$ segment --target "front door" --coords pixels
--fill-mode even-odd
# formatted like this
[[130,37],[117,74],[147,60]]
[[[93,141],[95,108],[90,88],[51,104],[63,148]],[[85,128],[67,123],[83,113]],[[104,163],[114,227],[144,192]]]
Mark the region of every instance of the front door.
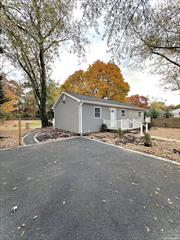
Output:
[[110,111],[110,127],[112,128],[116,128],[116,109],[115,108],[111,108]]

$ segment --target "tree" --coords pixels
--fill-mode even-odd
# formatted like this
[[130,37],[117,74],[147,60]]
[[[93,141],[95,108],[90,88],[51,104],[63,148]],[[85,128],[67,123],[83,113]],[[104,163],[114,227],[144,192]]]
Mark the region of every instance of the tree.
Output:
[[168,107],[164,110],[164,112],[163,117],[165,118],[169,118],[174,116],[173,115]]
[[52,80],[49,80],[47,87],[47,111],[50,111],[52,107],[60,93],[60,84],[51,79]]
[[166,107],[165,102],[159,101],[155,101],[157,100],[153,101],[150,103],[150,107],[159,111],[164,111]]
[[158,109],[153,108],[149,108],[145,115],[148,117],[154,118],[158,118],[161,114],[160,111],[156,110]]
[[97,29],[98,18],[103,16],[104,24],[104,39],[106,37],[109,48],[113,55],[118,61],[129,56],[128,62],[131,64],[144,66],[145,59],[148,64],[150,63],[155,66],[152,70],[162,74],[164,83],[173,89],[171,90],[180,90],[180,64],[179,60],[180,48],[180,42],[179,38],[180,28],[179,22],[180,22],[179,8],[180,4],[180,0],[149,1],[137,0],[118,0],[114,1],[110,0],[84,0],[82,4],[84,11],[84,18],[93,22]]
[[4,80],[3,75],[4,74],[0,74],[0,105],[1,105],[9,101],[10,99],[6,97],[6,95],[4,89],[3,78]]
[[148,106],[148,101],[149,101],[147,97],[138,95],[138,94],[134,95],[133,95],[129,97],[128,96],[128,101],[133,104],[140,107],[145,108],[149,107]]
[[61,91],[68,91],[72,92],[86,95],[90,96],[94,96],[98,98],[106,98],[118,101],[127,101],[127,96],[129,89],[129,83],[125,82],[120,69],[118,66],[113,63],[105,63],[99,60],[96,61],[96,62],[89,66],[89,67],[86,71],[82,71],[82,70],[77,71],[69,77],[61,87]]
[[51,64],[55,56],[58,55],[58,50],[59,44],[68,43],[73,48],[72,50],[77,52],[80,54],[83,50],[83,45],[85,41],[83,31],[85,28],[80,20],[74,17],[75,2],[72,0],[67,1],[51,0],[53,1],[45,0],[5,0],[1,5],[1,23],[3,31],[2,35],[3,39],[2,44],[4,53],[14,65],[20,68],[29,82],[36,100],[39,109],[42,127],[48,126],[48,120],[46,111],[47,89],[47,84],[49,77]]
[[5,77],[4,86],[4,91],[6,95],[9,100],[9,101],[4,102],[1,106],[1,114],[5,116],[9,115],[9,116],[17,112],[18,108],[19,98],[18,94],[19,88],[18,84],[15,81],[11,80],[7,80]]

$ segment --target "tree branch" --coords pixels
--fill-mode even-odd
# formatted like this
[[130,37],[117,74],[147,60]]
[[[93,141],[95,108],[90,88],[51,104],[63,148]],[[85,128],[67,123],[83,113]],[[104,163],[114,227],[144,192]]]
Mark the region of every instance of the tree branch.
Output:
[[179,67],[180,69],[180,64],[172,60],[166,56],[158,52],[156,52],[152,50],[151,51],[152,53],[162,57],[166,59],[166,60]]

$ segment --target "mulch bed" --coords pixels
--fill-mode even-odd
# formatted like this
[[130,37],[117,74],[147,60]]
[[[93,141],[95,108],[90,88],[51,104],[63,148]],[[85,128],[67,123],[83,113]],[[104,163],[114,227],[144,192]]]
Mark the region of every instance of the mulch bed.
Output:
[[88,137],[92,139],[97,139],[103,142],[105,142],[116,145],[121,146],[125,148],[139,151],[153,155],[169,159],[175,161],[180,162],[180,143],[173,141],[169,141],[154,139],[152,139],[152,147],[148,147],[144,146],[143,140],[140,136],[139,132],[129,133],[125,133],[122,139],[119,139],[118,135],[117,133],[107,132],[101,132],[103,133],[99,133],[89,134]]
[[[18,147],[19,139],[18,135],[18,131],[16,130],[0,130],[0,149],[9,148],[14,148]],[[23,128],[22,132],[22,136],[23,136],[32,130],[24,130]]]
[[57,129],[55,129],[52,127],[47,127],[42,129],[41,129],[38,134],[37,137],[38,141],[42,142],[52,139],[63,139],[68,138],[73,136],[77,136],[79,135],[71,132],[70,132]]

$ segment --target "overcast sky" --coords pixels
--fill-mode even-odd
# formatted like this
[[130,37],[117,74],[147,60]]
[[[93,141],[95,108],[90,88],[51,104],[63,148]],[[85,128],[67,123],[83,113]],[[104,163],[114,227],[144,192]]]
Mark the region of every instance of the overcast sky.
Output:
[[[125,79],[130,85],[130,90],[129,95],[138,94],[151,97],[149,99],[156,99],[166,101],[166,104],[180,104],[180,95],[176,92],[169,91],[165,91],[161,85],[160,87],[160,81],[161,77],[157,75],[153,75],[147,72],[149,71],[144,72],[136,70],[131,70],[125,67],[120,67],[122,72]],[[61,82],[59,83],[63,83],[67,77],[77,70],[81,69],[83,70],[87,68],[89,64],[91,64],[98,59],[107,62],[110,60],[110,55],[106,52],[107,48],[105,42],[101,41],[94,41],[89,47],[89,49],[86,55],[86,61],[78,64],[78,58],[74,54],[70,54],[66,52],[62,52],[60,55],[60,59],[57,59],[55,62],[52,77],[56,80]]]
[[[123,75],[125,79],[130,85],[130,90],[129,95],[138,94],[145,96],[148,96],[151,101],[153,99],[165,101],[167,105],[172,104],[180,104],[180,95],[176,92],[166,90],[166,92],[161,85],[160,87],[160,81],[161,77],[157,75],[153,75],[144,70],[144,72],[137,70],[133,70],[133,71],[129,69],[124,66],[119,66]],[[64,51],[60,53],[60,57],[57,59],[55,61],[52,68],[52,78],[62,84],[66,80],[68,76],[74,73],[74,71],[81,69],[83,70],[87,68],[89,64],[91,64],[98,59],[102,61],[107,62],[111,59],[110,55],[106,52],[107,46],[104,41],[99,39],[95,39],[88,48],[86,55],[86,60],[80,63],[76,55]],[[17,71],[13,71],[10,77],[16,80],[20,79],[20,75]],[[6,66],[9,67],[9,65]]]

